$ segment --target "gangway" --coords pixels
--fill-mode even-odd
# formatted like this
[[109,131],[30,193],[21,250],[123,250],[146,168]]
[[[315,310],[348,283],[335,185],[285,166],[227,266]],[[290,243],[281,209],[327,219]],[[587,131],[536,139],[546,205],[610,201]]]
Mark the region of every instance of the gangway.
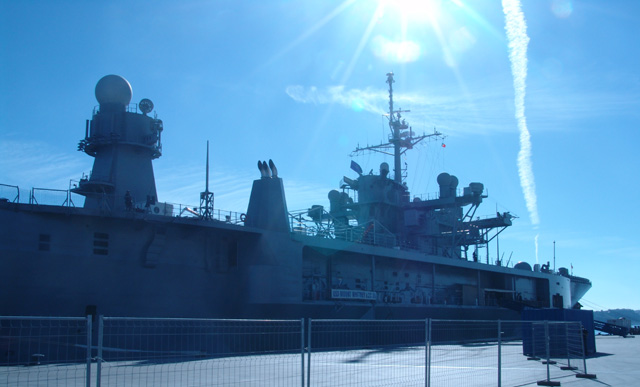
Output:
[[614,335],[625,337],[630,333],[628,328],[613,324],[602,322],[603,321],[594,320],[594,329],[600,331]]

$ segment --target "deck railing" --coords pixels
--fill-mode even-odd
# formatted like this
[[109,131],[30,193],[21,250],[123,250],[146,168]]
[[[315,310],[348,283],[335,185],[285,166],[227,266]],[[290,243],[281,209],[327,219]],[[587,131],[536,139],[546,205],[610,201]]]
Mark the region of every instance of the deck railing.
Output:
[[315,209],[290,211],[289,216],[290,226],[292,233],[323,238],[341,240],[353,243],[360,243],[391,248],[397,247],[397,243],[396,236],[387,229],[378,221],[371,221],[360,225],[353,219],[347,224],[338,220],[322,208]]

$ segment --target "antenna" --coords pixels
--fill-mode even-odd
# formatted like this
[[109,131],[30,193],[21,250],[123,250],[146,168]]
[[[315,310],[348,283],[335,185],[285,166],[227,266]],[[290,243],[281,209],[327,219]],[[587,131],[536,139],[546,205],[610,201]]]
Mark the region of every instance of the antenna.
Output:
[[373,146],[357,147],[350,155],[353,156],[361,152],[368,151],[373,151],[393,156],[394,158],[394,181],[401,185],[403,176],[402,174],[401,157],[407,150],[411,149],[418,143],[424,139],[432,137],[441,138],[445,137],[434,129],[434,133],[426,135],[414,136],[412,129],[404,119],[402,119],[401,113],[410,112],[410,110],[394,110],[393,95],[393,83],[395,83],[393,71],[386,74],[389,87],[389,113],[384,115],[388,117],[391,133],[388,142]]
[[214,196],[213,192],[209,192],[209,141],[207,141],[206,164],[206,182],[205,191],[200,193],[200,215],[203,219],[210,220],[213,218],[213,202]]

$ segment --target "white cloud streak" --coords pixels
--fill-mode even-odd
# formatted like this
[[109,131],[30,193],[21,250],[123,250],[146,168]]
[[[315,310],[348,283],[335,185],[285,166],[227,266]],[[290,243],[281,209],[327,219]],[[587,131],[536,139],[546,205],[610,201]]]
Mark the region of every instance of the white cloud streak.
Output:
[[[498,88],[475,94],[472,100],[466,97],[453,95],[446,91],[431,90],[428,94],[405,92],[393,95],[397,105],[411,110],[411,122],[417,130],[431,130],[434,126],[442,130],[446,130],[448,135],[459,133],[486,134],[492,132],[509,132],[512,128],[512,120],[505,112],[505,106],[511,104],[510,85],[508,91]],[[360,111],[381,115],[385,114],[388,102],[388,94],[387,90],[370,88],[360,89],[348,89],[343,86],[332,86],[320,88],[314,86],[290,85],[285,90],[289,97],[299,103],[320,105],[329,104],[334,104]]]
[[334,103],[350,107],[352,107],[354,103],[358,103],[362,110],[377,114],[385,114],[385,110],[380,107],[388,97],[386,92],[382,90],[378,90],[366,89],[362,90],[358,89],[347,89],[343,86],[331,86],[320,91],[316,86],[306,87],[298,85],[291,85],[286,88],[286,92],[294,101],[302,103],[325,104],[330,104]]
[[22,188],[41,187],[64,189],[68,189],[70,179],[79,179],[83,171],[88,172],[90,163],[84,160],[79,152],[73,153],[62,153],[56,148],[41,142],[25,142],[0,139],[0,183],[18,185]]
[[527,48],[529,40],[526,30],[526,24],[519,0],[503,0],[502,4],[505,17],[505,28],[507,35],[515,95],[515,116],[520,133],[520,150],[518,154],[518,167],[521,185],[531,221],[534,226],[539,225],[539,217],[537,207],[537,201],[534,176],[532,165],[532,149],[530,135],[526,122],[524,101],[526,92],[527,62]]

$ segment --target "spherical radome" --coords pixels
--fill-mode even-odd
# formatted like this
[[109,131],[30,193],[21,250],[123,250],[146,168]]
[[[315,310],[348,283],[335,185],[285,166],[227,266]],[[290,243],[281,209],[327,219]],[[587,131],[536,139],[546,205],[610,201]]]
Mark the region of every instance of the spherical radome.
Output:
[[517,269],[523,270],[532,271],[532,269],[529,263],[522,261],[520,261],[514,265],[514,268]]
[[97,101],[101,104],[116,104],[127,105],[130,103],[132,96],[132,88],[128,81],[123,77],[116,75],[106,75],[97,82],[95,90],[95,94]]

